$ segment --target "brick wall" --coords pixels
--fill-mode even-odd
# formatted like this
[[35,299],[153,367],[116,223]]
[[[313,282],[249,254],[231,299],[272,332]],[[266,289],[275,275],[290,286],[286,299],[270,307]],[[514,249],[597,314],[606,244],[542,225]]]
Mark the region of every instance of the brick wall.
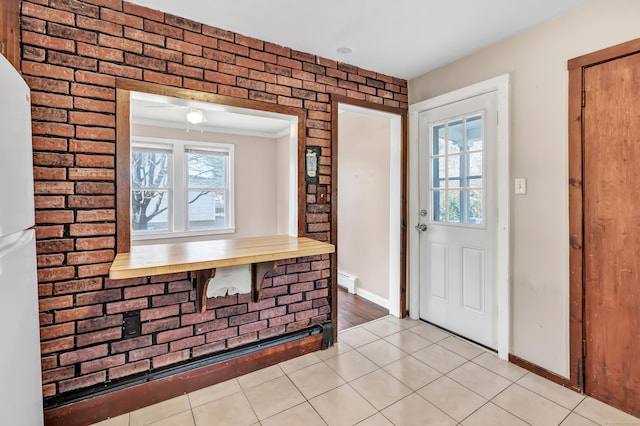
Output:
[[[329,291],[330,264],[328,255],[281,262],[272,278],[267,279],[260,304],[251,303],[248,295],[209,299],[206,314],[195,314],[195,296],[188,273],[122,281],[109,280],[106,275],[115,254],[115,79],[121,77],[303,108],[307,111],[307,145],[321,148],[319,184],[307,187],[306,206],[306,235],[325,241],[330,240],[330,204],[316,204],[315,194],[319,185],[330,191],[330,96],[334,94],[407,109],[407,86],[405,81],[244,36],[117,0],[23,0],[21,14],[22,42],[22,71],[32,91],[34,165],[43,384],[44,397],[53,397],[262,339],[323,322],[330,318]],[[126,338],[122,331],[123,315],[137,311],[142,322],[141,336]]]

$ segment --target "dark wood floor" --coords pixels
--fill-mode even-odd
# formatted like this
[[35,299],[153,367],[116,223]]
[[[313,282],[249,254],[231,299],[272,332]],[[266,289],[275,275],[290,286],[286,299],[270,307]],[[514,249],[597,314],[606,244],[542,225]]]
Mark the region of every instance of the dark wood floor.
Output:
[[338,289],[338,331],[380,318],[389,314],[388,310],[357,295],[351,294],[340,286]]

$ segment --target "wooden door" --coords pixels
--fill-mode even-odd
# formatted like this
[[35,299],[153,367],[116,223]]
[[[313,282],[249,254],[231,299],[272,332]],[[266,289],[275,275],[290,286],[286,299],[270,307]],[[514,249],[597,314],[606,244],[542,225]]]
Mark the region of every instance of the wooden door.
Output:
[[18,71],[20,69],[20,19],[19,15],[20,7],[19,0],[2,0],[0,3],[0,51]]
[[584,375],[584,390],[587,394],[637,416],[640,415],[640,52],[584,68],[584,103],[583,110],[584,164],[584,327],[586,348]]

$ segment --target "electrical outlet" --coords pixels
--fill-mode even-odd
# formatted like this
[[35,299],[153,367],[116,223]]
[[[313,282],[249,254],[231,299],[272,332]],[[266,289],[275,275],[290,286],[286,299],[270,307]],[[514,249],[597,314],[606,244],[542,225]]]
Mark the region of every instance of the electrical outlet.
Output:
[[525,195],[527,192],[527,187],[526,178],[516,178],[515,181],[515,194],[518,195]]

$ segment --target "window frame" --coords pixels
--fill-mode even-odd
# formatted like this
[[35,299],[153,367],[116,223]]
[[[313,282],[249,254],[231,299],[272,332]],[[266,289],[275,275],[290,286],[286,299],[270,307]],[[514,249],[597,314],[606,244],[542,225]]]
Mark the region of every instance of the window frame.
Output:
[[[130,142],[131,153],[135,147],[146,149],[171,150],[171,162],[169,166],[170,184],[169,188],[170,196],[170,205],[168,217],[168,229],[159,231],[135,231],[131,225],[130,232],[132,241],[139,241],[209,235],[235,234],[235,192],[234,179],[235,145],[217,142],[208,142],[174,139],[167,139],[154,137],[132,136]],[[225,175],[226,187],[220,188],[226,192],[225,201],[225,226],[221,228],[209,228],[197,229],[189,228],[188,175],[187,152],[190,148],[198,151],[224,153],[227,157]],[[134,192],[130,182],[130,192]]]
[[[297,147],[297,152],[291,150],[292,179],[296,180],[295,192],[296,198],[290,201],[290,235],[301,237],[306,236],[306,224],[305,220],[306,206],[305,160],[307,111],[303,108],[276,104],[254,100],[237,98],[195,90],[174,87],[123,78],[116,78],[116,124],[115,147],[116,167],[115,171],[116,193],[115,219],[116,253],[131,253],[130,212],[130,151],[131,129],[131,92],[145,93],[224,105],[263,112],[291,116],[294,131],[292,141]],[[295,215],[291,215],[291,211],[295,211]]]

